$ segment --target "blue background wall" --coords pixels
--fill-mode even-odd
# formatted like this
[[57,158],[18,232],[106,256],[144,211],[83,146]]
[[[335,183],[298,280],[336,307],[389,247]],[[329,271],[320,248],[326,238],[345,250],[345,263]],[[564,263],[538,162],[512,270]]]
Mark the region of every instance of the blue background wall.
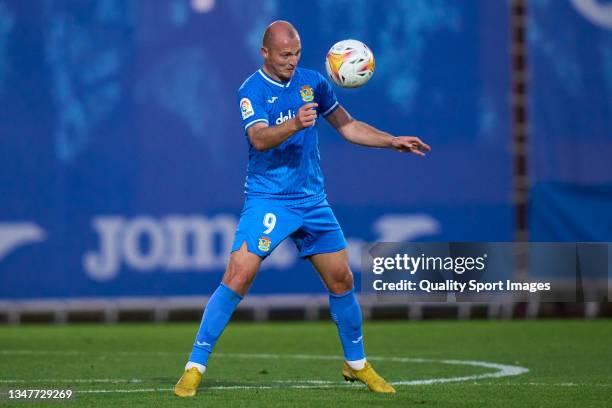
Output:
[[[247,150],[235,100],[236,88],[260,65],[259,44],[262,30],[276,18],[291,20],[301,33],[303,50],[302,66],[324,71],[324,54],[334,42],[350,37],[365,41],[375,53],[377,70],[371,82],[357,90],[336,89],[341,103],[356,117],[396,134],[418,135],[434,147],[431,155],[425,159],[346,144],[326,123],[319,123],[321,155],[329,198],[350,243],[353,267],[358,268],[360,244],[367,241],[510,241],[513,237],[509,91],[508,8],[506,2],[476,1],[363,1],[323,0],[308,2],[256,1],[39,1],[0,0],[0,298],[210,294],[221,277],[242,202]],[[324,288],[308,264],[298,260],[290,243],[266,261],[251,293],[322,293]],[[98,254],[101,246],[118,261],[107,261]]]
[[529,69],[530,167],[532,183],[530,210],[530,236],[533,241],[587,241],[612,242],[612,3],[608,0],[571,0],[565,1],[529,0],[530,18],[528,22]]

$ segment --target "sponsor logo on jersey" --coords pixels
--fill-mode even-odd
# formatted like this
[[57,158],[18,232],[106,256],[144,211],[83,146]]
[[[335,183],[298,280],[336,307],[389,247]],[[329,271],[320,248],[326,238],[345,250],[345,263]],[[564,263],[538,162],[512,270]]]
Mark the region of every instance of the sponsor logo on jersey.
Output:
[[251,102],[248,98],[242,98],[240,101],[240,106],[242,117],[243,121],[244,120],[254,115],[254,111]]
[[272,103],[271,104],[275,102],[278,98],[277,96],[274,96],[267,100],[268,103]]
[[277,126],[292,118],[296,116],[295,115],[291,110],[288,110],[287,114],[285,114],[282,112],[280,113],[278,118],[277,118],[275,122]]
[[308,85],[303,85],[300,89],[300,93],[301,97],[304,102],[312,102],[314,99],[314,92],[312,88]]
[[270,250],[270,246],[271,242],[269,238],[264,236],[263,236],[259,238],[258,247],[258,249],[264,252],[268,252]]

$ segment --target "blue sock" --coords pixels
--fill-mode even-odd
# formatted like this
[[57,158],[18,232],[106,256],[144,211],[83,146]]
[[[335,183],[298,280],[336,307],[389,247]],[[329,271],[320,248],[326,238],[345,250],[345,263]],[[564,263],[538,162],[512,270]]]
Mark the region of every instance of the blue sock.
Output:
[[222,282],[210,298],[203,314],[202,320],[189,359],[189,361],[201,364],[206,366],[209,357],[218,339],[227,325],[234,311],[241,300],[242,296],[235,292]]
[[355,295],[354,288],[349,291],[340,295],[330,293],[329,298],[330,311],[332,318],[336,324],[343,349],[345,360],[350,361],[359,360],[365,358],[362,331],[362,317],[361,310]]

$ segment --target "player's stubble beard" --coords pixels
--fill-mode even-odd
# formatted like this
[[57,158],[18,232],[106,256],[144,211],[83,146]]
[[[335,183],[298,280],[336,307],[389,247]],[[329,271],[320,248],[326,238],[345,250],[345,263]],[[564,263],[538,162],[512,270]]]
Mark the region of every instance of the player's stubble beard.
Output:
[[295,72],[296,66],[297,65],[286,65],[279,69],[271,69],[271,67],[267,67],[269,71],[273,72],[278,78],[280,81],[285,83],[289,81],[292,77]]

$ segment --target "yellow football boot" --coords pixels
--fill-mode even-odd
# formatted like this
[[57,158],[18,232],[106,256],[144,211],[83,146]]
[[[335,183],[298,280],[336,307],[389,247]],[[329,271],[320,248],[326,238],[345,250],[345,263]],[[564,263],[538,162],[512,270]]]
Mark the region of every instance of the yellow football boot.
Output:
[[174,388],[174,392],[176,396],[183,397],[191,397],[195,396],[199,384],[202,378],[202,374],[198,370],[197,368],[193,367],[184,372],[182,376],[177,383]]
[[395,389],[382,378],[373,368],[370,363],[366,361],[364,368],[360,370],[353,370],[345,361],[343,366],[342,373],[345,380],[353,382],[357,380],[363,383],[368,387],[370,391],[380,393],[396,393]]

